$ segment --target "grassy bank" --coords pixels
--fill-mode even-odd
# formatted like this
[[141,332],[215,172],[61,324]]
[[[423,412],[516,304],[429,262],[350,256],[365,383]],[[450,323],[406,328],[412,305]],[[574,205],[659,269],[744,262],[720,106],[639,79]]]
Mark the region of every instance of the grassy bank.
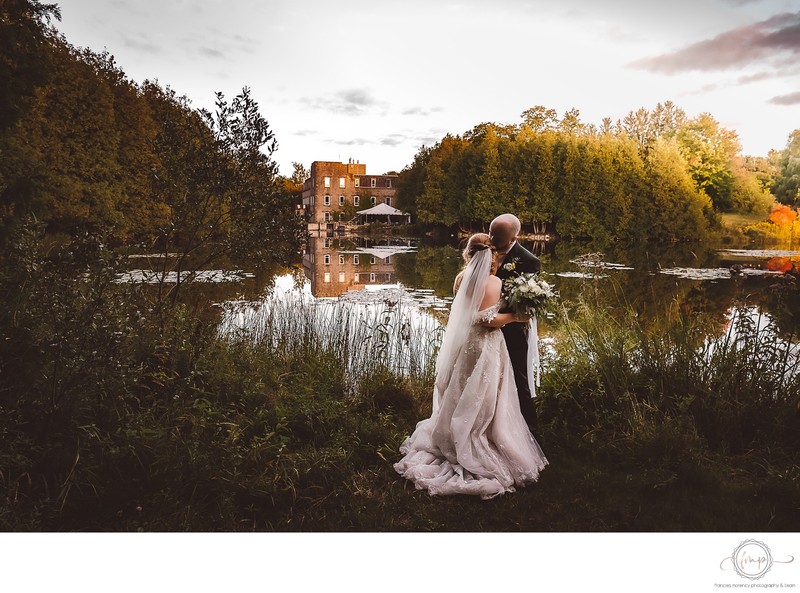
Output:
[[367,315],[356,305],[337,305],[323,316],[331,325],[319,326],[319,307],[313,303],[251,309],[246,326],[258,331],[219,330],[219,318],[202,311],[154,302],[138,289],[114,283],[115,265],[98,245],[76,244],[45,258],[31,241],[5,259],[2,286],[9,306],[2,318],[0,525],[10,531],[743,531],[796,531],[800,529],[798,361],[773,329],[742,313],[716,342],[706,340],[706,329],[679,317],[665,331],[640,327],[633,314],[622,323],[588,301],[556,321],[557,351],[547,357],[539,402],[544,449],[551,463],[535,486],[487,502],[464,497],[437,499],[416,490],[392,471],[401,441],[430,410],[431,352],[423,335],[404,332],[396,305]]

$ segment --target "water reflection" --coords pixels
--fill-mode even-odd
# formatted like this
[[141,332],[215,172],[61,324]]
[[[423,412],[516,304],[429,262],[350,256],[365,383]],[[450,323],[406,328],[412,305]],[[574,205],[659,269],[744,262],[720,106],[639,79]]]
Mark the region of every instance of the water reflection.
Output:
[[[463,265],[461,239],[454,237],[438,241],[431,238],[372,238],[356,236],[312,236],[302,257],[302,266],[294,274],[278,273],[258,299],[229,300],[223,307],[222,333],[254,333],[257,340],[289,339],[295,322],[289,311],[302,310],[317,329],[307,332],[318,340],[340,339],[336,346],[353,358],[361,345],[379,348],[370,353],[398,368],[429,372],[452,299],[452,281]],[[537,252],[548,280],[554,284],[567,311],[585,301],[625,323],[630,323],[632,311],[637,325],[658,335],[687,320],[702,327],[708,340],[716,340],[730,330],[733,311],[749,310],[769,317],[777,337],[796,344],[800,317],[800,294],[794,285],[795,276],[773,269],[775,256],[788,259],[794,268],[800,253],[751,250],[691,249],[683,245],[655,252],[620,246],[605,253],[593,252],[587,244],[539,245],[522,241],[523,245]],[[559,334],[558,321],[542,320],[541,327],[543,364],[554,355]]]
[[334,237],[311,235],[302,258],[304,274],[310,283],[311,294],[316,297],[337,297],[349,291],[396,284],[397,276],[394,261],[395,255],[417,251],[412,239],[393,239],[375,240],[367,237],[353,236],[340,236]]
[[[644,327],[666,327],[681,316],[689,315],[708,324],[710,331],[722,331],[733,307],[754,306],[775,318],[780,331],[787,336],[797,332],[800,322],[800,299],[796,285],[800,262],[800,252],[786,249],[733,249],[710,245],[701,247],[681,245],[655,249],[618,245],[601,252],[586,243],[544,243],[521,240],[522,244],[539,255],[543,270],[567,307],[586,300],[622,319],[632,309]],[[277,270],[260,262],[233,262],[219,269],[201,271],[191,293],[218,303],[234,300],[260,301],[281,290],[281,279],[285,275],[290,287],[306,291],[310,298],[343,300],[363,304],[409,304],[444,322],[452,299],[452,281],[463,266],[461,251],[466,237],[396,237],[330,236],[318,235],[310,237],[297,268]],[[129,273],[120,276],[120,281],[138,283],[175,280],[172,255],[146,254],[131,258]]]

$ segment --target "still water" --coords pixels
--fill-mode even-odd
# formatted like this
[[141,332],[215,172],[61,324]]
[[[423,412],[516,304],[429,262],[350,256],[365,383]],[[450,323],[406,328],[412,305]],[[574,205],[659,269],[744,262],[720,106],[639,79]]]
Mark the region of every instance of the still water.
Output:
[[[781,298],[780,287],[788,270],[800,271],[800,248],[794,246],[747,247],[718,245],[701,247],[675,246],[659,249],[637,249],[619,246],[600,252],[583,243],[538,243],[522,240],[522,244],[540,257],[547,280],[554,285],[566,307],[587,298],[612,312],[633,309],[644,323],[662,321],[672,310],[692,314],[722,329],[729,323],[733,308],[751,307],[772,316],[782,334],[791,336],[798,332],[798,314]],[[395,237],[381,239],[356,236],[311,236],[301,259],[293,269],[270,270],[253,263],[240,265],[243,269],[209,270],[201,275],[203,295],[227,309],[237,309],[238,326],[247,322],[241,311],[270,299],[296,295],[318,302],[344,302],[366,307],[403,305],[407,311],[441,322],[445,320],[452,298],[452,281],[463,265],[460,249],[465,238]],[[132,270],[128,280],[142,282],[152,281],[152,273],[143,268]],[[233,323],[229,315],[223,322]]]
[[[615,248],[599,253],[586,244],[572,243],[545,244],[522,240],[522,244],[540,257],[543,271],[567,304],[587,294],[610,309],[632,307],[642,316],[659,317],[672,306],[724,320],[733,306],[754,306],[769,311],[774,299],[774,288],[785,270],[800,269],[800,250],[710,246],[702,249],[681,246],[658,250]],[[335,298],[361,302],[373,302],[383,299],[404,299],[432,311],[446,311],[452,298],[452,281],[463,265],[460,251],[461,241],[455,236],[443,242],[425,238],[396,238],[377,240],[360,237],[311,237],[303,259],[303,289],[316,298]]]
[[[221,332],[271,336],[277,348],[283,335],[292,336],[273,322],[285,316],[286,308],[311,307],[309,329],[319,343],[340,342],[348,360],[375,357],[377,352],[399,372],[414,368],[424,371],[434,358],[452,298],[452,281],[462,266],[461,239],[402,238],[326,237],[310,238],[301,263],[292,273],[279,272],[254,287],[250,278],[238,283],[239,291],[249,283],[259,293],[232,295],[222,303]],[[712,247],[703,249],[680,247],[654,251],[619,248],[598,253],[585,244],[547,244],[522,241],[523,245],[539,256],[548,281],[554,284],[567,311],[585,299],[625,321],[630,311],[635,311],[638,324],[660,328],[687,314],[708,329],[707,339],[715,340],[737,325],[735,318],[743,316],[769,323],[769,334],[763,337],[786,344],[797,341],[799,303],[787,303],[779,291],[786,269],[800,269],[800,250]],[[545,360],[556,339],[557,328],[544,318],[538,326]],[[374,344],[376,334],[382,342]]]

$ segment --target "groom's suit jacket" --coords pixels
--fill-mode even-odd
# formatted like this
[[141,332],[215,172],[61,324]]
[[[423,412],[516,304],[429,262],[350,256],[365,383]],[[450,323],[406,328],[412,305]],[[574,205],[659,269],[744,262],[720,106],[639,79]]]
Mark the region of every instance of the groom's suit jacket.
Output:
[[[521,411],[532,433],[537,427],[536,410],[532,399],[528,381],[527,356],[527,323],[510,323],[502,328],[514,372],[514,377],[519,397]],[[501,280],[523,273],[539,273],[541,269],[541,261],[517,241],[506,255],[500,264],[495,274]],[[505,266],[514,268],[508,270]]]

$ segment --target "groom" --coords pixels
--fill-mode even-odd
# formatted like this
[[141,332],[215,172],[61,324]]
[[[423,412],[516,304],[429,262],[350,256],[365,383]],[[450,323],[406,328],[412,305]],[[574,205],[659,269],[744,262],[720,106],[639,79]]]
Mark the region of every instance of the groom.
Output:
[[[538,273],[541,269],[541,261],[516,241],[521,229],[521,224],[518,218],[511,214],[502,214],[492,221],[489,228],[490,239],[495,247],[499,264],[495,275],[502,280],[523,273]],[[509,323],[502,328],[513,369],[522,414],[532,435],[538,431],[537,415],[528,380],[527,357],[528,344],[527,339],[528,323]]]

